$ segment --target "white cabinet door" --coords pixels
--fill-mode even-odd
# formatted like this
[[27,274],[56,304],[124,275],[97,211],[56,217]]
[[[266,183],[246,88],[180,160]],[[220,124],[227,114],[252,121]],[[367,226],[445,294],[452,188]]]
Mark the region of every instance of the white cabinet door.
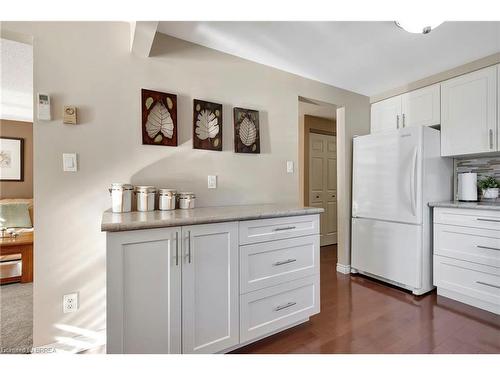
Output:
[[493,66],[454,78],[441,84],[441,156],[451,156],[497,151],[497,67]]
[[183,353],[214,353],[222,351],[238,344],[239,336],[238,237],[238,222],[233,222],[182,227],[183,249],[182,294],[182,341]]
[[107,353],[145,353],[158,354],[181,353],[181,270],[180,237],[180,228],[154,229],[112,233],[107,233]]
[[375,103],[371,104],[371,133],[373,133],[388,130],[394,130],[399,128],[401,124],[402,106],[402,99],[400,95],[395,97],[391,98]]
[[409,92],[402,95],[402,117],[401,121],[402,127],[421,126],[428,126],[439,125],[441,120],[440,99],[440,87],[439,83],[434,85],[425,87],[421,89]]

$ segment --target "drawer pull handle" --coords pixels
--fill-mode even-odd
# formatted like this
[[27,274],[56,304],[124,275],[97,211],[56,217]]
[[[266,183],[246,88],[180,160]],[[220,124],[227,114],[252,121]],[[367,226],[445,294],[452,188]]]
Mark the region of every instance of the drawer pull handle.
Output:
[[477,248],[486,249],[500,251],[500,248],[491,247],[479,245],[476,245]]
[[296,261],[296,259],[286,259],[288,260],[280,261],[273,263],[274,266],[278,266],[291,263]]
[[478,221],[482,221],[493,222],[500,222],[500,220],[491,219],[477,218]]
[[279,306],[275,308],[275,311],[278,311],[288,308],[297,304],[296,302],[291,302],[287,303],[283,305]]
[[476,281],[476,283],[487,286],[495,288],[500,289],[500,286],[484,282],[480,281]]
[[275,228],[274,231],[279,231],[292,230],[296,228],[296,226],[290,226],[286,227],[283,227]]

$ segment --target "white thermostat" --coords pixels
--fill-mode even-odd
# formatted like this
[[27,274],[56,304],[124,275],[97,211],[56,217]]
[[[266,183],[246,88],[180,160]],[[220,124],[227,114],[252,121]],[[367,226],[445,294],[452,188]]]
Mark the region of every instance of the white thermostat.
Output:
[[50,96],[47,94],[42,93],[38,93],[37,104],[38,111],[37,112],[39,121],[40,120],[51,120]]

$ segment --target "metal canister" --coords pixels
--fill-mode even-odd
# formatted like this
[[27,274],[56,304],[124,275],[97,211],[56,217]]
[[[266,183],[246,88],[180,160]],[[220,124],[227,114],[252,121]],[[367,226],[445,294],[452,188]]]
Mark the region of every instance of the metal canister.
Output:
[[174,210],[176,207],[177,193],[175,189],[160,188],[158,192],[159,196],[159,210]]
[[132,198],[133,186],[130,184],[116,183],[112,183],[111,187],[109,191],[111,195],[112,205],[112,212],[119,213],[130,212],[132,207]]
[[191,209],[195,207],[195,200],[196,198],[194,193],[190,192],[180,192],[179,195],[179,208],[182,209]]
[[137,211],[152,211],[155,209],[155,205],[156,187],[152,186],[136,186],[135,191],[137,203]]

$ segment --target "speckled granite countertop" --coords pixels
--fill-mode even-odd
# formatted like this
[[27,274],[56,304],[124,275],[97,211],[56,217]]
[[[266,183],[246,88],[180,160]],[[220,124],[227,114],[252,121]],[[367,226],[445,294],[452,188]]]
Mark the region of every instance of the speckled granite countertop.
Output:
[[495,200],[491,201],[468,202],[454,201],[433,202],[429,203],[430,208],[431,207],[458,208],[465,209],[470,209],[491,210],[500,211],[500,200]]
[[206,207],[183,210],[179,209],[171,211],[132,212],[126,213],[113,213],[109,211],[104,212],[102,217],[101,228],[102,231],[111,232],[135,230],[201,224],[220,222],[237,221],[305,215],[318,214],[324,212],[323,208],[307,207],[301,207],[297,205],[277,205],[268,204],[264,205],[246,205],[236,206]]

